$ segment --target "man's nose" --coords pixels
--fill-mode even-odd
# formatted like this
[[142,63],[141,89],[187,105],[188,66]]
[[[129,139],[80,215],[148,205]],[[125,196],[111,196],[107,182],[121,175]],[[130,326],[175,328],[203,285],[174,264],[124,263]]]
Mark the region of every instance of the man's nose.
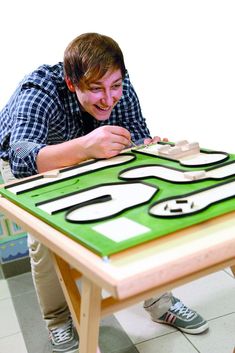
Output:
[[103,103],[108,106],[111,106],[113,104],[114,96],[114,95],[111,90],[107,90],[106,92],[105,90],[102,98],[102,103]]

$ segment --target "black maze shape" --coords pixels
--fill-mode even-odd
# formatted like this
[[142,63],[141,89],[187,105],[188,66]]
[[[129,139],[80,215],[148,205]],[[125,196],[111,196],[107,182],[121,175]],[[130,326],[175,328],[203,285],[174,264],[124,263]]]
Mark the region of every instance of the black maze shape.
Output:
[[[152,199],[156,194],[159,190],[160,189],[156,186],[149,183],[138,181],[134,182],[124,182],[106,183],[94,186],[78,191],[77,191],[64,195],[53,198],[46,201],[42,201],[34,204],[37,207],[44,204],[62,199],[77,194],[83,193],[90,190],[95,189],[99,187],[106,186],[130,184],[138,183],[153,187],[156,189],[156,190],[150,199],[146,201],[139,203],[138,205],[142,205],[147,203],[152,200]],[[65,219],[69,222],[74,223],[87,223],[92,222],[92,220],[76,221],[72,221],[67,219],[67,216],[69,213],[77,208],[85,206],[78,206],[82,204],[80,203],[77,205],[71,206],[68,211],[65,215]],[[133,208],[137,206],[137,205],[135,205],[124,209],[114,214],[94,220],[94,221],[98,221],[109,218],[113,217],[115,215],[122,213],[124,210]],[[61,212],[65,210],[65,208],[56,211],[52,214],[56,213]],[[110,195],[109,194],[101,195],[102,196],[107,196],[107,199]],[[89,200],[93,200],[95,199],[91,199]],[[105,202],[108,200],[103,201]],[[102,203],[102,198],[101,201]]]
[[[136,159],[136,156],[132,153],[124,153],[121,155],[128,156],[126,155],[134,157],[133,158],[127,161],[122,162],[115,165],[105,166],[96,170],[85,171],[85,172],[75,174],[75,175],[67,177],[66,178],[53,181],[46,183],[42,185],[35,186],[28,188],[28,189],[16,192],[16,195],[19,195],[23,193],[45,187],[49,185],[53,185],[59,182],[68,180],[78,176],[87,174],[93,172],[112,167],[114,167],[125,164],[131,162]],[[99,161],[106,160],[104,159],[97,159],[91,161],[85,162],[81,164],[62,169],[59,170],[59,173],[63,173],[69,171],[69,170],[78,169],[87,165],[93,164]],[[21,185],[26,183],[44,178],[44,174],[29,179],[28,181],[27,179],[16,183],[13,183],[4,187],[5,189],[9,189],[15,186]]]
[[[229,159],[230,155],[229,153],[221,151],[207,151],[203,149],[200,149],[200,152],[207,154],[222,154],[225,156],[224,159],[218,162],[217,161],[213,162],[206,163],[202,164],[188,165],[183,163],[183,161],[181,162],[180,160],[166,157],[158,155],[155,155],[146,151],[141,151],[141,149],[132,149],[132,152],[137,153],[148,155],[153,157],[171,161],[177,162],[181,165],[187,167],[192,167],[192,168],[196,167],[200,167],[213,165],[218,163],[223,162]],[[174,146],[174,144],[169,144],[172,146]]]
[[[76,221],[78,220],[72,220],[68,219],[69,214],[75,210],[82,207],[76,205],[71,207],[66,213],[65,216],[66,221],[70,222],[71,223],[85,223],[96,222],[112,218],[114,216],[116,216],[124,212],[124,211],[132,209],[136,207],[137,206],[146,204],[153,199],[153,198],[159,190],[159,188],[154,185],[148,183],[142,182],[139,183],[143,184],[148,185],[153,187],[157,189],[156,190],[152,197],[146,201],[124,208],[121,210],[110,215],[94,219],[84,220]],[[133,182],[129,182],[128,184],[133,184]],[[115,184],[122,184],[122,183],[114,183]],[[126,184],[128,183],[123,183],[124,184]],[[137,182],[136,180],[135,184]],[[109,184],[112,185],[114,184]]]
[[[175,181],[169,180],[160,176],[152,175],[136,178],[135,177],[131,178],[126,178],[121,176],[122,173],[130,171],[136,169],[147,167],[155,167],[155,166],[173,170],[181,172],[189,172],[192,170],[188,170],[177,168],[171,167],[159,164],[145,164],[145,165],[134,167],[130,167],[123,170],[119,172],[118,177],[121,180],[135,180],[153,178],[153,177],[157,179],[163,180],[174,184],[187,184],[205,181],[208,180],[220,180],[229,178],[235,176],[235,173],[225,177],[206,177],[202,179],[189,180],[181,181]],[[223,163],[207,169],[204,171],[207,172],[222,168],[222,167],[235,163],[235,161],[228,161],[230,162]]]
[[113,197],[109,194],[105,194],[103,195],[86,200],[87,201],[80,202],[72,206],[67,206],[62,208],[58,210],[53,211],[52,210],[51,215],[53,215],[60,212],[69,210],[72,208],[70,207],[77,208],[81,208],[89,205],[106,202],[111,200],[112,198]]
[[187,198],[189,196],[196,194],[201,193],[210,189],[214,189],[219,187],[223,185],[231,183],[235,181],[235,179],[232,179],[218,184],[201,189],[200,190],[185,194],[181,195],[177,195],[165,198],[157,201],[148,207],[148,214],[151,216],[158,218],[171,218],[182,217],[191,216],[197,213],[199,213],[203,211],[213,205],[233,198],[235,197],[235,192],[234,190],[234,195],[230,196],[227,197],[217,201],[210,203],[203,208],[199,210],[195,210],[194,212],[190,212],[189,214],[185,214],[165,215],[155,215],[151,213],[151,208],[160,203],[162,203],[171,200],[176,199],[178,200]]
[[[27,178],[21,181],[15,182],[8,185],[4,186],[4,189],[11,189],[11,188],[16,186],[25,184],[29,182],[38,180],[44,178],[44,176],[42,175],[38,175],[36,176],[29,179],[31,180],[27,179]],[[30,190],[32,189],[28,189],[26,191]],[[18,194],[20,193],[15,193]]]

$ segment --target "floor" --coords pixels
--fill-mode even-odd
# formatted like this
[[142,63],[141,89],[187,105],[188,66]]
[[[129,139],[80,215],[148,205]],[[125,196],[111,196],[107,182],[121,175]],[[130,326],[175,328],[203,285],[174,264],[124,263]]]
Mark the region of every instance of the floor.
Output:
[[[148,314],[142,309],[142,303],[119,312],[102,320],[100,330],[100,346],[103,353],[228,353],[232,353],[235,345],[235,281],[230,268],[207,276],[183,286],[174,289],[174,295],[179,297],[189,306],[201,313],[209,322],[210,328],[207,333],[199,335],[192,335],[184,334],[168,326],[156,324],[149,320]],[[30,272],[7,279],[0,279],[0,353],[50,353],[47,337],[47,332],[41,317]]]

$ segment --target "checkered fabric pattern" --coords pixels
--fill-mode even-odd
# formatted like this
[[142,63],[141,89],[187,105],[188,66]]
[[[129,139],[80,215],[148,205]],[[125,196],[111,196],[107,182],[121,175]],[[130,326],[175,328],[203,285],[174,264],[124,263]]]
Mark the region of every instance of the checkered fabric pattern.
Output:
[[[60,143],[82,136],[86,134],[86,113],[82,112],[75,93],[71,93],[68,89],[64,80],[63,65],[61,62],[53,66],[43,65],[24,78],[20,83],[9,101],[0,113],[0,122],[1,126],[0,135],[0,158],[10,161],[11,168],[15,177],[19,178],[29,176],[37,173],[36,160],[39,150],[47,145],[52,145]],[[123,96],[113,110],[109,120],[101,122],[94,120],[94,128],[104,125],[117,125],[128,129],[134,142],[150,136],[145,120],[142,115],[138,98],[129,78],[128,71],[123,81]]]

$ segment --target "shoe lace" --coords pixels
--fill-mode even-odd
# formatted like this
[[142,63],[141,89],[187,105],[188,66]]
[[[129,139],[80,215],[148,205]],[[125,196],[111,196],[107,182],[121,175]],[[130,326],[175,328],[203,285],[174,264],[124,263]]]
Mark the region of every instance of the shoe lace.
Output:
[[187,307],[180,301],[176,302],[170,309],[172,311],[179,314],[188,319],[192,317],[195,313],[195,312],[191,310]]
[[59,343],[65,342],[71,339],[72,335],[72,320],[69,320],[67,323],[62,326],[58,328],[52,329],[50,331],[50,335],[53,336],[53,340],[58,344]]

